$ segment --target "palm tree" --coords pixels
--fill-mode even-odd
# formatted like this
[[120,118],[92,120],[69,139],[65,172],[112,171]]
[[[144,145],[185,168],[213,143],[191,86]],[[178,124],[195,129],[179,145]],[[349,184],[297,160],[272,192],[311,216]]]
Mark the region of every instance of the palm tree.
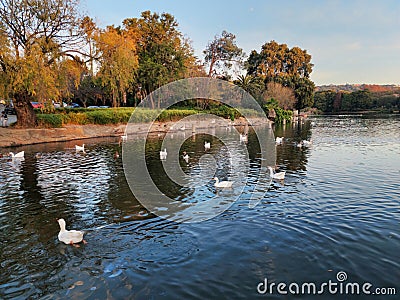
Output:
[[259,77],[255,77],[247,74],[245,75],[239,75],[237,80],[234,81],[234,84],[240,87],[244,90],[252,95],[256,99],[260,96],[263,89],[263,84]]

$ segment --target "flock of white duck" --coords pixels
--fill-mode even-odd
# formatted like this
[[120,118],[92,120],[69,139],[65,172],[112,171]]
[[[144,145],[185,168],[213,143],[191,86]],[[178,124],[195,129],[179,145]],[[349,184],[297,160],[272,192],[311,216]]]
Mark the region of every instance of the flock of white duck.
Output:
[[[67,230],[65,220],[61,218],[57,220],[59,224],[60,228],[58,236],[58,240],[66,244],[75,245],[73,246],[80,247],[76,245],[82,242],[86,244],[86,242],[83,238],[84,232],[75,230]],[[284,180],[287,171],[276,172],[274,167],[269,166],[268,168],[271,179]],[[215,182],[213,187],[220,188],[232,188],[233,184],[233,181],[220,181],[218,177],[214,177],[213,179]],[[9,152],[10,157],[14,160],[24,160],[25,151],[22,151],[17,153]],[[313,141],[303,140],[300,142],[295,144],[295,146],[300,147],[310,147]],[[168,154],[166,149],[159,151],[160,159],[162,160],[166,160]],[[75,145],[75,151],[85,153],[85,144],[80,145]],[[276,137],[275,141],[276,145],[281,145],[284,141],[284,137]],[[211,142],[205,140],[204,147],[205,151],[206,151],[211,149]],[[240,134],[240,142],[247,142],[248,138],[246,134]],[[191,157],[187,154],[184,150],[182,157],[187,163]],[[124,135],[125,136],[121,136],[121,140],[126,141],[128,136]]]
[[[25,159],[25,152],[23,151],[21,151],[17,153],[11,152],[9,152],[9,158],[10,158],[14,161],[21,161]],[[75,146],[75,150],[77,153],[80,152],[86,153],[85,150],[85,144],[82,144],[82,146],[76,145]],[[41,155],[37,154],[36,157],[38,157]],[[1,156],[2,158],[2,153]]]
[[[275,167],[268,166],[270,179],[284,180],[287,171],[275,172]],[[215,182],[213,187],[220,188],[230,188],[234,185],[232,181],[221,181],[216,177],[212,178]],[[303,140],[298,143],[293,144],[298,147],[307,147],[311,146],[312,142],[313,141]],[[167,160],[167,149],[165,148],[159,152],[160,160]],[[247,134],[240,134],[240,142],[247,142],[248,138]],[[284,137],[276,137],[276,145],[282,145],[284,141]],[[205,140],[204,146],[205,152],[211,148],[211,142]],[[183,151],[182,157],[187,163],[190,158],[186,151]]]

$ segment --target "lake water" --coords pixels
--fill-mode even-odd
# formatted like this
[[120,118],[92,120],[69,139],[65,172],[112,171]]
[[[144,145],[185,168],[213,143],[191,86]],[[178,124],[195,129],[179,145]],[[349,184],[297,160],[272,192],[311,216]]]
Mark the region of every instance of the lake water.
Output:
[[[250,130],[248,146],[237,143],[238,154],[245,147],[249,148],[250,162],[243,194],[225,211],[211,219],[196,223],[176,223],[150,214],[133,196],[126,181],[121,157],[114,158],[115,151],[122,152],[116,139],[99,139],[18,147],[13,152],[25,150],[25,160],[20,163],[1,159],[0,167],[0,299],[224,299],[280,297],[276,288],[261,296],[256,289],[260,283],[314,283],[318,286],[330,282],[372,283],[370,291],[375,292],[375,288],[396,288],[397,299],[400,291],[400,116],[377,117],[349,116],[315,117],[303,124],[281,126],[274,129],[275,135],[285,137],[283,144],[276,146],[276,163],[286,174],[285,182],[273,181],[256,207],[249,208],[249,192],[258,168],[256,142]],[[166,194],[184,202],[203,201],[218,194],[211,181],[198,190],[175,186],[171,189],[165,179]],[[56,219],[61,217],[67,221],[67,229],[85,229],[86,245],[77,248],[59,243],[57,239],[59,229]],[[161,165],[158,155],[161,145],[161,136],[147,142],[147,162],[157,183],[163,185],[163,176],[157,171]],[[209,136],[199,136],[196,140],[188,139],[185,143],[193,159],[201,158],[204,140]],[[222,144],[212,139],[211,153],[217,162],[225,160],[221,154]],[[327,289],[315,299],[352,298],[352,295],[332,294]],[[74,144],[86,143],[87,154],[75,153]],[[180,162],[184,172],[195,172],[196,165]],[[297,147],[296,143],[304,139],[313,139],[311,147]],[[222,162],[218,173],[223,176],[233,176]],[[348,276],[346,280],[337,278],[338,273]],[[296,296],[308,300],[310,294]]]

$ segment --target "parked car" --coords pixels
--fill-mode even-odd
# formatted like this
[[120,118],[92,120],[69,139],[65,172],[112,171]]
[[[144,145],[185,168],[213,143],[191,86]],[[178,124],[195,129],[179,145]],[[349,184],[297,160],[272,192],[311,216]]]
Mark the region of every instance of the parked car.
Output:
[[62,102],[62,104],[58,102],[54,102],[53,104],[55,108],[67,107],[67,104],[64,102]]
[[15,115],[16,113],[16,111],[14,107],[13,101],[11,99],[9,100],[1,100],[0,103],[3,107],[4,105],[4,113],[8,115]]
[[44,107],[43,103],[37,102],[31,102],[31,104],[33,107],[34,108],[44,108]]
[[4,114],[11,115],[15,115],[16,113],[16,111],[14,107],[5,107],[4,112],[6,113]]
[[72,103],[68,106],[71,108],[80,108],[81,106],[79,104],[75,103]]

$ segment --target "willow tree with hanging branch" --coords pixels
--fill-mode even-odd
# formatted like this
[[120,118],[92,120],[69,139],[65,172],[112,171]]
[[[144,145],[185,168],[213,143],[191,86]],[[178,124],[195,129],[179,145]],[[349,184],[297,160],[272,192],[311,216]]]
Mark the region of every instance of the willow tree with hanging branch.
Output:
[[80,25],[81,19],[78,12],[79,6],[79,0],[0,0],[0,38],[2,42],[0,46],[0,79],[3,87],[0,91],[3,97],[13,98],[17,115],[17,127],[33,127],[37,125],[36,115],[30,102],[35,101],[46,102],[58,98],[57,79],[57,65],[63,58],[68,57],[87,56],[81,50],[85,48],[83,42],[84,33]]

